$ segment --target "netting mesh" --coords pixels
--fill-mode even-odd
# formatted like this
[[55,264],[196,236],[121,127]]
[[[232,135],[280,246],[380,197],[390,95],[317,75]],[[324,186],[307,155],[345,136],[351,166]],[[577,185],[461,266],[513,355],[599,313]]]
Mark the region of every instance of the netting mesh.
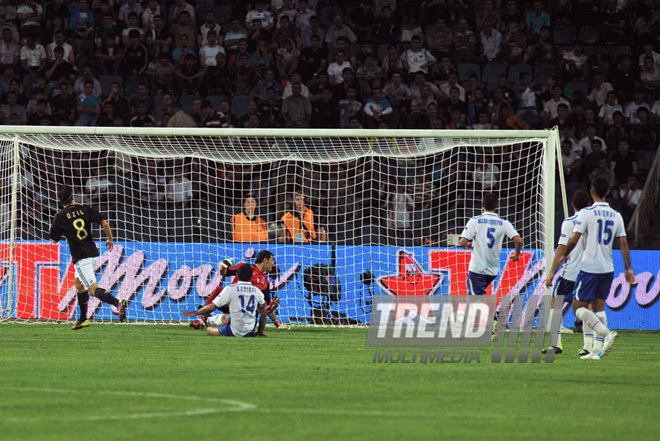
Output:
[[[267,249],[275,254],[278,271],[270,275],[273,295],[280,297],[279,318],[288,323],[358,324],[367,322],[373,294],[432,295],[464,293],[470,253],[456,247],[458,237],[469,218],[480,213],[482,194],[492,191],[500,197],[499,215],[511,221],[524,239],[526,251],[520,263],[508,263],[508,250],[503,250],[501,275],[494,284],[494,294],[534,289],[532,269],[541,260],[545,245],[544,180],[546,139],[363,136],[359,137],[140,136],[132,135],[28,134],[18,137],[9,134],[0,137],[2,279],[0,283],[0,318],[30,321],[70,319],[76,313],[74,276],[67,242],[49,243],[49,225],[59,208],[55,194],[60,183],[73,185],[76,203],[96,205],[109,221],[115,235],[115,250],[107,252],[102,229],[92,231],[101,252],[96,276],[100,286],[129,301],[128,320],[144,322],[179,322],[185,319],[180,311],[202,305],[216,287],[231,283],[220,275],[219,263],[226,258],[253,263],[258,250]],[[88,314],[98,321],[118,321],[114,311],[92,298]],[[11,228],[11,211],[16,212],[16,228]],[[16,156],[19,175],[13,180]]]

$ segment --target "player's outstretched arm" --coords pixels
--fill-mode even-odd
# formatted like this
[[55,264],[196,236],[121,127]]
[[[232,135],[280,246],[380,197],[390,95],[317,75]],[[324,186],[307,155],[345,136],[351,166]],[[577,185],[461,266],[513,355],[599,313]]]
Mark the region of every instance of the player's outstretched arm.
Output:
[[545,281],[547,287],[552,287],[553,283],[554,276],[559,267],[559,266],[563,259],[565,255],[566,245],[559,245],[556,251],[550,268],[546,274],[546,283]]
[[631,265],[630,255],[629,248],[627,241],[627,237],[623,236],[618,238],[619,239],[621,251],[626,271],[625,276],[627,282],[631,284],[635,283],[635,277]]
[[225,259],[221,262],[220,267],[220,271],[222,276],[233,275],[237,272],[234,271],[228,274],[229,270],[229,269],[233,264],[234,258],[228,258],[230,259]]
[[522,249],[523,245],[523,243],[522,239],[519,235],[514,237],[513,237],[515,249],[514,253],[511,257],[512,262],[513,261],[518,261],[520,257],[520,253]]
[[102,227],[105,233],[107,238],[106,243],[108,250],[112,251],[113,247],[113,234],[110,226],[106,219],[101,224]]
[[258,331],[254,335],[264,337],[268,336],[264,333],[266,322],[267,312],[265,306],[258,309],[259,317]]
[[206,314],[210,313],[217,309],[217,306],[215,304],[211,303],[195,311],[183,311],[182,314],[189,317]]
[[463,247],[464,249],[468,249],[472,248],[472,241],[470,241],[466,238],[465,237],[461,237],[459,241],[459,246]]

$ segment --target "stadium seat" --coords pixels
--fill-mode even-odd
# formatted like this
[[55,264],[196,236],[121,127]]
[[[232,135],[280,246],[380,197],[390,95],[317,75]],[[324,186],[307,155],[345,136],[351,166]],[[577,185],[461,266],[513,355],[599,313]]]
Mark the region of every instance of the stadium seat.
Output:
[[107,75],[101,77],[100,81],[103,97],[107,97],[110,93],[111,86],[114,81],[120,84],[120,87],[123,87],[123,80],[121,76]]
[[200,99],[200,97],[196,95],[182,95],[179,100],[180,103],[182,107],[185,112],[189,112],[192,108],[194,99]]
[[499,75],[506,73],[506,66],[503,64],[486,64],[483,71],[482,78],[482,82],[485,84],[489,91],[492,91],[497,85]]
[[457,68],[458,71],[459,81],[463,82],[464,81],[468,81],[470,76],[474,74],[481,81],[481,75],[480,68],[478,64],[469,63],[459,64]]
[[534,80],[540,82],[544,82],[545,78],[552,74],[557,74],[557,66],[549,64],[541,64],[534,67]]
[[510,87],[511,87],[518,83],[520,74],[521,72],[528,72],[531,76],[532,72],[532,67],[527,64],[514,64],[509,66],[508,75],[508,83]]
[[553,35],[553,43],[557,45],[572,45],[576,38],[577,34],[577,30],[574,26],[564,25],[557,25],[554,30]]
[[320,16],[320,24],[326,28],[333,23],[334,17],[338,15],[344,16],[342,7],[326,6],[321,9]]
[[585,98],[589,93],[589,88],[588,84],[581,82],[570,82],[565,85],[565,89],[568,89],[572,91],[574,95],[577,92],[581,93],[583,98]]
[[141,77],[133,76],[129,76],[126,81],[125,85],[124,94],[128,97],[136,93],[137,93],[137,87],[140,82],[143,81]]
[[586,45],[592,45],[598,41],[600,34],[598,29],[592,26],[580,26],[577,36],[577,39],[581,41]]
[[224,6],[220,6],[220,17],[218,17],[218,19],[219,23],[223,25],[226,29],[231,22],[232,16],[232,5],[222,5]]
[[208,95],[206,99],[211,103],[216,111],[219,109],[220,102],[227,98],[223,95]]
[[387,54],[388,56],[389,44],[385,43],[378,45],[377,52],[378,58],[381,63]]
[[237,95],[233,97],[231,105],[231,112],[235,117],[239,118],[247,113],[247,107],[248,103],[252,98],[248,96],[244,95]]

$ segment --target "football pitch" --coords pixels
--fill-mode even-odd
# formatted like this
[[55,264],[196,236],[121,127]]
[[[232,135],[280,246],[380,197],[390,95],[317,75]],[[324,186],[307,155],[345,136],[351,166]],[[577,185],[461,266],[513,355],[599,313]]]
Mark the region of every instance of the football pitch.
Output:
[[289,330],[267,329],[268,339],[212,338],[183,326],[94,325],[73,333],[67,325],[31,325],[1,324],[0,329],[0,440],[379,440],[458,440],[545,439],[644,440],[657,439],[660,416],[660,333],[622,332],[611,355],[599,361],[581,360],[573,354],[581,347],[581,334],[562,335],[565,352],[551,364],[491,364],[489,348],[479,348],[481,363],[374,363],[374,348],[365,347],[366,329],[296,328]]

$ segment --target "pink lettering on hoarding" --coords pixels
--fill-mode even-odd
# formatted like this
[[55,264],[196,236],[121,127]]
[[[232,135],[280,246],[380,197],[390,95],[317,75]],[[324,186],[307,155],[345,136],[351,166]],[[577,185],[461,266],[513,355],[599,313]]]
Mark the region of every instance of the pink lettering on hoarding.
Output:
[[[636,276],[635,282],[637,283],[635,293],[637,303],[644,308],[650,306],[658,299],[660,292],[660,270],[655,277],[649,272],[644,272]],[[655,279],[655,283],[649,288],[650,283]]]

